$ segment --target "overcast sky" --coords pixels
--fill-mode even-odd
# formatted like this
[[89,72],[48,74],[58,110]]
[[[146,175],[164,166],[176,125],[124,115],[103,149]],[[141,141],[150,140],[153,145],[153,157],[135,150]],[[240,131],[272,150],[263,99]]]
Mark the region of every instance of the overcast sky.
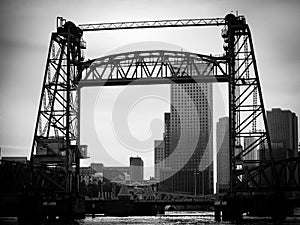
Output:
[[[61,16],[78,24],[91,23],[146,20],[196,18],[206,18],[223,17],[231,11],[244,15],[251,29],[266,109],[277,107],[291,110],[300,116],[300,75],[299,71],[300,63],[300,0],[211,0],[207,1],[201,0],[132,0],[62,1],[54,0],[50,1],[32,0],[2,0],[0,4],[1,26],[0,39],[0,144],[2,148],[2,155],[29,155],[32,141],[49,42],[51,33],[56,29],[56,17]],[[151,43],[158,48],[184,49],[189,51],[207,54],[222,53],[222,45],[219,28],[169,28],[164,29],[117,31],[98,32],[84,34],[84,38],[88,43],[87,58],[100,57],[109,53],[131,49],[135,49],[141,45],[146,46]],[[130,151],[121,155],[115,146],[113,151],[106,151],[106,156],[99,153],[97,144],[89,143],[96,139],[106,140],[100,130],[107,129],[113,132],[112,125],[97,126],[99,109],[106,103],[115,101],[112,92],[116,96],[120,93],[133,95],[143,89],[122,88],[115,91],[111,89],[102,92],[97,89],[83,90],[83,114],[93,112],[93,118],[84,120],[83,128],[86,135],[84,142],[90,146],[92,161],[102,162],[106,160],[106,165],[119,163],[128,164],[130,156],[143,154],[139,152]],[[146,120],[144,124],[130,122],[133,134],[139,140],[150,140],[162,137],[161,131],[163,126],[162,120],[163,112],[168,110],[168,90],[162,86],[157,86],[155,90],[160,94],[155,97],[147,98],[134,108],[135,115],[145,115],[144,118],[133,118],[139,121]],[[151,90],[144,88],[144,96],[150,96]],[[94,133],[90,133],[89,123],[93,124]],[[132,105],[137,99],[131,98],[127,103]],[[148,115],[140,112],[143,108],[148,110]],[[118,106],[112,105],[104,109],[110,109]],[[150,104],[155,105],[157,109],[151,109]],[[102,147],[107,148],[107,143],[102,143]],[[133,133],[139,129],[143,132]],[[107,95],[112,98],[107,100]],[[223,116],[221,111],[218,116]]]

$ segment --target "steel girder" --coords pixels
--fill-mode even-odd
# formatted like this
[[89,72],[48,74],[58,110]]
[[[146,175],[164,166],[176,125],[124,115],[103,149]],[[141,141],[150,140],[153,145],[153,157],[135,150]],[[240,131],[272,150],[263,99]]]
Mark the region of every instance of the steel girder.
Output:
[[225,21],[224,18],[209,18],[205,19],[190,19],[172,20],[168,20],[146,21],[141,21],[125,22],[109,23],[87,24],[83,24],[79,25],[79,29],[80,28],[84,31],[96,31],[107,30],[128,29],[149,28],[154,28],[173,27],[177,27],[198,26],[216,26],[225,25]]
[[159,50],[155,51],[139,51],[117,54],[103,57],[86,62],[84,66],[86,69],[82,75],[82,78],[80,82],[80,87],[85,86],[99,86],[122,85],[159,84],[170,83],[219,82],[228,82],[227,70],[225,57],[217,57],[202,55],[188,52],[166,51]]
[[205,202],[212,202],[216,199],[216,195],[212,194],[213,195],[197,195],[199,196],[185,194],[177,193],[162,192],[158,191],[146,190],[129,190],[129,192],[136,201],[141,202],[169,202],[180,203],[187,202],[185,203],[194,202],[202,203]]

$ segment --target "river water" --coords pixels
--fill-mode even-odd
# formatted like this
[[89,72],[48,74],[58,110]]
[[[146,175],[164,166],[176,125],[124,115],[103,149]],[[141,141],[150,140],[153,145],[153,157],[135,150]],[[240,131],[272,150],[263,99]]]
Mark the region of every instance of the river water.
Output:
[[241,222],[216,222],[214,219],[214,212],[205,212],[193,211],[195,212],[187,211],[182,211],[178,212],[166,212],[165,215],[149,217],[144,217],[140,216],[134,217],[110,217],[98,216],[95,218],[88,217],[78,223],[81,225],[94,225],[98,224],[111,225],[127,224],[142,225],[155,225],[157,224],[168,225],[179,224],[177,225],[186,224],[192,225],[197,224],[197,225],[206,224],[230,225],[233,224],[237,225],[238,224],[251,225],[255,224],[262,225],[283,225],[287,224],[294,225],[300,225],[300,217],[291,218],[287,218],[285,222],[275,222],[270,220],[270,218],[255,218],[247,217]]
[[[213,212],[185,211],[178,212],[168,212],[164,215],[158,216],[147,216],[125,217],[109,217],[98,215],[94,218],[87,216],[86,219],[80,220],[75,223],[72,223],[72,225],[120,225],[130,224],[137,225],[171,225],[175,224],[179,225],[183,224],[184,225],[203,225],[209,224],[216,225],[236,225],[240,224],[247,225],[294,225],[300,225],[300,217],[295,217],[293,218],[289,217],[283,222],[275,222],[270,220],[270,218],[258,218],[244,217],[244,220],[241,222],[215,222]],[[0,224],[17,225],[17,222],[15,218],[9,218],[0,220]],[[71,225],[70,223],[53,223],[53,225]],[[52,223],[46,223],[46,225],[52,225]]]

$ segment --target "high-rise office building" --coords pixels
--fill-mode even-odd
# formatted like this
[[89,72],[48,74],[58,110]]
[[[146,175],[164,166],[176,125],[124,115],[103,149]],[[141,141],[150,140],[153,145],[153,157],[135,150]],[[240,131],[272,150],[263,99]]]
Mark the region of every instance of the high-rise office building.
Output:
[[283,110],[279,108],[274,108],[270,111],[267,111],[267,119],[270,136],[273,153],[274,160],[278,160],[285,159],[297,156],[298,152],[298,119],[295,113],[294,113],[289,110]]
[[173,181],[174,191],[197,194],[206,194],[213,193],[213,153],[212,132],[213,128],[212,123],[212,84],[198,84],[193,83],[189,84],[171,85],[171,103],[170,126],[170,135],[171,139],[170,146],[170,154],[166,161],[167,165],[177,172],[173,177]]
[[130,157],[130,177],[131,181],[141,181],[143,180],[143,176],[144,172],[143,173],[144,165],[143,160],[139,157]]
[[161,168],[164,168],[165,166],[164,160],[165,158],[165,145],[164,140],[155,140],[154,143],[154,177],[158,180],[160,180],[160,174]]
[[[169,159],[168,158],[170,154],[170,149],[171,140],[170,133],[170,113],[165,113],[164,116],[164,142],[165,148],[164,146],[165,159]],[[169,164],[169,160],[165,160],[165,166],[167,167],[171,166]]]
[[217,183],[216,188],[217,193],[220,193],[228,190],[229,189],[230,181],[230,162],[229,141],[229,121],[228,117],[222,117],[224,118],[220,118],[216,125],[216,138],[217,160]]
[[[254,147],[255,143],[255,137],[244,137],[244,149],[246,154],[247,152],[247,155],[242,159],[245,160],[258,160],[258,156],[257,147]],[[248,149],[250,150],[247,150]]]
[[[279,108],[274,108],[267,112],[267,120],[271,142],[273,159],[276,161],[290,158],[298,156],[298,119],[295,113],[294,113],[289,110],[283,110]],[[260,160],[270,159],[269,149],[265,148],[260,150],[259,155]],[[280,178],[281,182],[286,183],[289,177],[289,170],[287,169],[285,173],[281,172]],[[272,173],[270,169],[265,172],[269,180],[271,179]],[[268,183],[262,177],[261,179],[263,184]],[[297,175],[295,179],[300,179]]]

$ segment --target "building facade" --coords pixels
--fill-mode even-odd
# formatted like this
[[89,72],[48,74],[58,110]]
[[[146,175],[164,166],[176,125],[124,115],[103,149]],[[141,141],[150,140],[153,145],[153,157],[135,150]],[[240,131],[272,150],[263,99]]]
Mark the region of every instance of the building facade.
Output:
[[[164,146],[165,144],[164,150],[165,154],[164,158],[167,159],[170,155],[171,148],[170,147],[171,143],[170,124],[170,113],[165,113],[164,116]],[[169,160],[165,160],[165,167],[170,167]]]
[[130,157],[130,177],[131,181],[143,181],[143,177],[144,173],[143,171],[144,169],[144,165],[143,160],[139,157]]
[[113,181],[117,179],[127,181],[125,180],[130,180],[130,167],[104,167],[103,170],[103,177],[108,180]]
[[[295,113],[294,113],[289,110],[283,110],[279,108],[274,108],[267,112],[267,120],[271,142],[273,159],[276,161],[283,160],[294,157],[298,156],[298,119]],[[265,148],[260,150],[259,155],[259,160],[269,160],[270,156],[269,149]],[[280,182],[285,183],[289,178],[289,170],[287,169],[286,171],[281,173],[280,178]],[[269,180],[272,179],[272,173],[270,169],[265,172]],[[267,184],[267,180],[266,182],[262,177],[262,184]],[[298,180],[299,176],[297,175],[295,179]]]
[[171,85],[171,102],[170,125],[170,150],[165,150],[170,152],[166,162],[175,172],[172,179],[173,188],[175,192],[179,192],[193,194],[209,194],[213,193],[213,150],[212,135],[213,129],[212,120],[213,122],[212,113],[213,108],[212,99],[212,84],[202,84],[193,83],[189,84]]
[[294,113],[289,110],[283,110],[279,108],[274,108],[270,110],[272,111],[267,111],[267,119],[268,125],[271,141],[273,152],[274,159],[277,160],[285,159],[295,157],[298,155],[298,119],[295,113]]
[[246,149],[249,149],[249,153],[242,159],[246,160],[258,160],[258,154],[257,147],[250,147],[255,145],[255,139],[256,141],[255,137],[244,137],[244,149],[246,154],[248,150]]
[[222,117],[224,118],[220,118],[216,125],[216,139],[217,161],[217,180],[216,189],[217,193],[220,193],[228,190],[230,183],[230,165],[229,138],[229,118],[227,117]]
[[165,146],[164,140],[155,140],[154,143],[154,175],[155,179],[159,181],[160,179],[160,172],[161,168],[164,168],[165,166]]

